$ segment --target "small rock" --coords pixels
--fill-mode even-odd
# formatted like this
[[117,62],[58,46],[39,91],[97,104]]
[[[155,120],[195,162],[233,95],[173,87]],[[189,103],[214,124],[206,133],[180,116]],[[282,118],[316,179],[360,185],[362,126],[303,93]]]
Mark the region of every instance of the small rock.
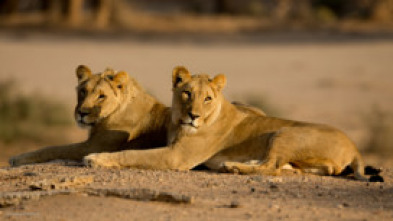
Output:
[[23,173],[23,176],[37,176],[38,174],[34,172],[27,172]]
[[64,189],[68,189],[71,187],[83,186],[89,183],[93,183],[94,177],[92,176],[73,176],[69,177],[61,177],[50,179],[44,179],[37,182],[34,182],[29,185],[30,189],[35,190],[43,190]]
[[272,184],[269,186],[270,190],[274,191],[278,191],[279,189],[277,185],[276,184]]
[[239,208],[244,207],[237,201],[232,201],[229,207],[232,208]]
[[262,176],[255,176],[249,179],[252,180],[255,182],[262,182],[263,180]]
[[271,183],[279,183],[283,182],[283,179],[280,177],[276,177],[268,179],[268,182]]
[[251,187],[250,191],[253,192],[255,192],[255,188],[253,187]]
[[275,204],[270,204],[269,207],[271,209],[280,209],[280,206]]
[[336,207],[340,209],[349,207],[349,204],[345,202],[341,204],[336,205],[338,206]]

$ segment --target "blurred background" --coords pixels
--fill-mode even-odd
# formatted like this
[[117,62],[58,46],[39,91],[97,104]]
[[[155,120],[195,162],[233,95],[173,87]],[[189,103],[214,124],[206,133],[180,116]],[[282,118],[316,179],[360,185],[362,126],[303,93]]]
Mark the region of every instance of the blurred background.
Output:
[[0,0],[0,165],[5,166],[10,156],[50,145],[57,145],[85,140],[87,132],[77,128],[73,120],[73,107],[76,103],[76,85],[75,68],[80,64],[89,65],[94,72],[101,72],[107,67],[126,71],[140,82],[145,89],[167,105],[171,105],[171,69],[177,65],[185,65],[192,73],[227,74],[228,84],[224,91],[229,100],[235,100],[262,108],[271,116],[329,124],[346,132],[366,156],[366,162],[389,166],[393,155],[393,43],[393,0],[158,0]]

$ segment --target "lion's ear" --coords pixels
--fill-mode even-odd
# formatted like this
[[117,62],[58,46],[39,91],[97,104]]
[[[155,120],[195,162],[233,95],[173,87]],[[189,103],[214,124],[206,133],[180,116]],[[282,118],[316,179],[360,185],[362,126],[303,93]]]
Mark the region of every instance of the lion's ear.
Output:
[[79,83],[81,81],[83,81],[90,77],[92,74],[91,69],[84,65],[79,65],[76,70],[76,75],[78,79]]
[[113,69],[109,67],[107,67],[104,72],[106,75],[114,75],[115,73],[114,69]]
[[115,74],[113,78],[113,82],[115,83],[116,87],[122,90],[124,89],[126,85],[129,81],[129,76],[126,72],[122,71],[118,71],[120,72],[117,72],[117,74]]
[[178,66],[173,69],[172,76],[173,88],[175,88],[181,83],[183,83],[190,79],[191,79],[191,75],[187,69],[183,66]]
[[217,75],[213,78],[213,79],[211,83],[220,91],[225,87],[226,83],[226,76],[223,74],[219,74]]

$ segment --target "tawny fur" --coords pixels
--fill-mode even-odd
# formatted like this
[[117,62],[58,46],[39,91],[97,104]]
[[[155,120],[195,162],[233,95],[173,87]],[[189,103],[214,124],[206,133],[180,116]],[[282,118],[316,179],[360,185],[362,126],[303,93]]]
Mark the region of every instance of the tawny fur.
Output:
[[[211,80],[207,75],[191,75],[185,67],[176,67],[173,72],[173,91],[172,114],[167,146],[151,150],[130,150],[114,153],[91,154],[84,159],[85,164],[94,167],[123,167],[188,170],[202,163],[213,169],[244,173],[279,174],[282,167],[288,163],[306,172],[310,172],[322,175],[337,175],[348,165],[352,167],[355,173],[355,178],[361,180],[368,180],[364,175],[364,166],[363,161],[357,149],[351,140],[343,132],[328,126],[301,122],[263,116],[250,111],[242,111],[225,99],[221,92],[226,83],[225,75],[218,75]],[[248,163],[253,161],[258,163]]]
[[91,153],[110,152],[128,149],[151,148],[161,146],[166,144],[167,134],[167,127],[170,117],[170,109],[159,102],[143,90],[135,80],[130,77],[124,72],[118,72],[108,69],[101,73],[96,74],[92,74],[88,67],[82,65],[77,68],[76,73],[78,80],[77,92],[78,96],[78,101],[75,110],[75,118],[79,125],[89,129],[89,138],[84,142],[60,146],[49,147],[10,158],[10,164],[16,166],[25,164],[45,162],[57,159],[68,159],[81,161],[83,157]]
[[[76,75],[78,79],[78,84],[77,88],[78,100],[75,110],[75,119],[81,127],[89,129],[89,136],[87,140],[83,142],[61,146],[56,146],[44,148],[36,151],[22,154],[11,158],[9,162],[13,166],[36,163],[40,163],[58,159],[67,159],[81,161],[83,157],[91,153],[112,152],[129,149],[147,149],[166,145],[167,141],[168,126],[170,122],[171,113],[169,108],[165,106],[147,93],[144,90],[138,83],[125,72],[116,72],[112,69],[108,69],[100,73],[93,74],[87,66],[81,65],[76,70]],[[239,103],[235,103],[238,110],[252,114],[261,115],[265,115],[264,112],[254,107]]]

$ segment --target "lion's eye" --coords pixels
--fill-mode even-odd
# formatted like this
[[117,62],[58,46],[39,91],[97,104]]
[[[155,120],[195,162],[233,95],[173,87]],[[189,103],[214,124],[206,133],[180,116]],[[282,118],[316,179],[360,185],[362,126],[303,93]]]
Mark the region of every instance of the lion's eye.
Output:
[[80,92],[80,96],[85,97],[87,93],[86,89],[81,89]]
[[211,96],[207,96],[204,100],[206,102],[208,102],[212,100],[212,97]]
[[99,99],[103,99],[106,98],[106,95],[102,94],[100,96],[99,94]]
[[191,97],[191,92],[189,91],[183,91],[182,93],[184,98],[188,98],[187,99]]

